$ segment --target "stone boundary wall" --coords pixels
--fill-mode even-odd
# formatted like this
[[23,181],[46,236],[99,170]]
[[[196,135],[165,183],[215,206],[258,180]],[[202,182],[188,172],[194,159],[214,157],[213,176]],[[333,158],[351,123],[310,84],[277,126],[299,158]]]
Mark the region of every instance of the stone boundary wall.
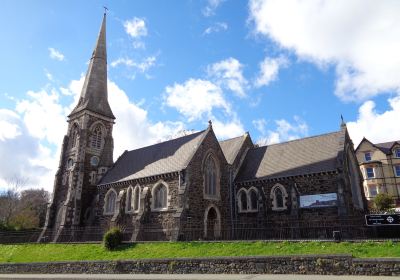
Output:
[[32,273],[47,274],[51,273],[64,274],[102,274],[106,273],[117,274],[160,274],[164,273],[175,274],[189,274],[193,273],[204,274],[283,274],[309,274],[332,275],[379,275],[400,276],[400,258],[356,259],[349,255],[305,255],[301,256],[268,256],[246,257],[225,257],[203,258],[150,259],[136,260],[101,261],[77,261],[38,263],[0,263],[0,274],[15,273]]

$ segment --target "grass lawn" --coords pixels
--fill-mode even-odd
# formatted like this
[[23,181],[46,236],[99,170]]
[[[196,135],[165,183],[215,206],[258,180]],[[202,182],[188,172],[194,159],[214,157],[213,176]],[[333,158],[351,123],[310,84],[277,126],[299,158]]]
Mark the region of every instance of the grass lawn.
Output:
[[122,245],[118,250],[112,251],[108,251],[103,248],[102,244],[29,244],[7,245],[0,245],[0,262],[37,262],[56,261],[79,260],[107,260],[130,259],[157,258],[190,257],[227,256],[257,256],[313,254],[351,254],[355,257],[367,258],[370,257],[400,257],[400,243],[394,242],[372,242],[354,243],[344,242],[340,243],[324,242],[219,242],[215,243],[197,242],[171,242],[141,243],[129,245]]

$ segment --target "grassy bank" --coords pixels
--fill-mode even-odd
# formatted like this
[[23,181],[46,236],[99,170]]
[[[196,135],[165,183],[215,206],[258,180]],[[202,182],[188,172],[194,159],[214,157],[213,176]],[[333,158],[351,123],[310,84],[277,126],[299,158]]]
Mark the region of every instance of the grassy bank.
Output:
[[355,257],[367,258],[374,257],[400,257],[400,243],[386,242],[375,242],[353,243],[344,242],[340,243],[322,242],[223,242],[217,243],[195,242],[162,242],[160,243],[140,243],[132,245],[124,245],[117,250],[113,251],[106,251],[101,244],[30,244],[8,245],[0,245],[0,262],[37,262],[56,261],[79,260],[106,260],[129,259],[158,258],[189,257],[228,256],[287,255],[310,254],[351,254]]

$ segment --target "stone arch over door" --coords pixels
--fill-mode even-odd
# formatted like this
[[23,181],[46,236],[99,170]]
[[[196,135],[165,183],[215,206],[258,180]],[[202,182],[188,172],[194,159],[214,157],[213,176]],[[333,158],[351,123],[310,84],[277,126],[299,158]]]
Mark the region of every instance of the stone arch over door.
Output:
[[221,237],[221,215],[219,210],[217,206],[213,205],[209,205],[211,206],[208,206],[205,212],[204,219],[204,238],[207,239],[211,240],[220,239]]

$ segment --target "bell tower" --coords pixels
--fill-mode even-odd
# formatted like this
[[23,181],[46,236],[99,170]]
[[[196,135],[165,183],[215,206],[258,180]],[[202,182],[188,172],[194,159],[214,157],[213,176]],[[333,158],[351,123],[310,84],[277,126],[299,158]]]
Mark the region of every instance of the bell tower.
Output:
[[90,61],[78,103],[68,117],[68,130],[63,141],[59,165],[55,177],[52,201],[48,207],[45,227],[41,236],[41,240],[62,241],[78,227],[90,225],[93,219],[96,196],[96,184],[105,173],[113,164],[113,143],[112,130],[115,118],[108,102],[107,79],[106,25],[106,12],[104,14],[100,30]]

